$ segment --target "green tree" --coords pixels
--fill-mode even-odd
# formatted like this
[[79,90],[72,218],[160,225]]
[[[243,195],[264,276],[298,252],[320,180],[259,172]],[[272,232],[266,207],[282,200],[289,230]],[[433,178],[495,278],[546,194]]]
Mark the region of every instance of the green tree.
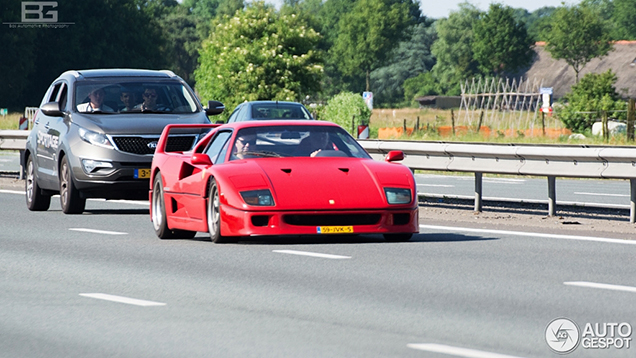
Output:
[[405,81],[410,78],[415,77],[421,73],[430,71],[435,63],[435,60],[431,53],[431,47],[436,39],[436,33],[434,29],[431,25],[431,21],[423,21],[415,26],[412,37],[405,41],[400,42],[393,55],[391,60],[388,65],[377,69],[371,73],[371,84],[374,89],[374,106],[382,107],[385,106],[397,106],[404,102],[404,92],[403,85]]
[[585,6],[565,6],[560,8],[553,14],[549,29],[546,33],[546,50],[550,52],[551,56],[556,59],[564,59],[568,65],[572,67],[576,74],[576,81],[578,84],[579,78],[579,74],[583,67],[593,58],[605,56],[612,48],[608,31],[606,29],[604,21],[600,18],[598,13]]
[[225,16],[214,21],[213,30],[200,51],[199,66],[195,73],[197,83],[196,87],[203,100],[220,100],[230,109],[242,102],[254,100],[299,100],[308,94],[318,91],[322,73],[321,54],[315,47],[319,40],[319,34],[308,26],[296,15],[279,15],[273,7],[262,2],[249,4],[244,11],[236,13],[233,17]]
[[518,21],[522,21],[526,23],[527,32],[529,37],[530,37],[536,41],[545,41],[543,34],[546,27],[550,20],[550,16],[556,11],[556,7],[547,6],[538,9],[530,13],[523,9],[526,14],[527,15],[522,15],[519,10],[523,10],[521,9],[515,9],[515,17]]
[[[65,0],[57,3],[58,21],[73,23],[66,28],[39,28],[35,29],[11,28],[5,25],[0,26],[0,39],[8,38],[0,65],[3,75],[3,85],[0,90],[7,107],[18,108],[26,106],[37,106],[50,83],[63,72],[72,69],[132,67],[153,69],[166,68],[167,62],[161,51],[166,47],[157,20],[147,13],[137,0],[104,0],[91,2],[80,0]],[[20,22],[21,5],[19,1],[3,0],[0,4],[3,22]],[[7,92],[6,79],[22,83],[13,88],[19,91]],[[19,69],[26,71],[14,74]],[[5,13],[4,8],[12,11]],[[12,17],[4,17],[7,13]]]
[[488,75],[501,75],[505,73],[510,73],[527,66],[532,62],[534,53],[532,49],[534,41],[527,35],[525,23],[516,21],[513,15],[513,8],[496,4],[490,4],[489,11],[473,24],[473,31],[474,35],[472,45],[475,60],[477,60],[482,73]]
[[349,92],[342,92],[329,100],[323,112],[323,119],[329,121],[333,122],[341,126],[351,134],[355,136],[357,134],[355,128],[351,127],[361,123],[368,123],[371,115],[371,111],[360,94],[356,94]]
[[370,73],[375,69],[384,65],[399,42],[409,36],[406,30],[419,18],[419,5],[413,0],[358,0],[353,5],[351,12],[344,14],[338,24],[339,32],[331,51],[344,74],[351,75],[363,72],[366,76],[366,90],[370,91]]
[[572,86],[571,91],[563,98],[564,106],[562,107],[556,106],[557,109],[556,114],[566,127],[576,132],[582,132],[591,128],[594,122],[600,117],[601,111],[608,111],[610,115],[625,116],[621,113],[613,113],[613,111],[626,109],[626,103],[621,99],[614,86],[617,80],[616,74],[609,70],[603,74],[590,73],[586,74],[578,83]]
[[636,40],[636,0],[613,0],[613,9],[611,21],[615,26],[615,28],[613,36],[615,40]]
[[[481,11],[473,5],[463,1],[459,6],[459,10],[451,12],[448,18],[444,18],[435,22],[435,28],[437,32],[437,41],[432,45],[431,52],[436,59],[436,63],[433,68],[430,75],[421,75],[417,77],[421,80],[421,88],[415,95],[443,94],[450,95],[460,95],[460,82],[464,79],[479,74],[477,62],[474,58],[472,49],[473,35],[473,25],[480,17]],[[416,79],[409,81],[410,92],[417,87]]]

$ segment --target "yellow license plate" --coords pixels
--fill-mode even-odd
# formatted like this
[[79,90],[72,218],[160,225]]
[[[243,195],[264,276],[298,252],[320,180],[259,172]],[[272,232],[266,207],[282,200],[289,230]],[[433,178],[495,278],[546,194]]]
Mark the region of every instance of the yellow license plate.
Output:
[[320,234],[341,234],[354,233],[353,226],[320,226],[322,227],[317,227],[317,233]]
[[143,179],[150,178],[150,174],[151,170],[149,169],[135,169],[134,172],[134,178],[137,179]]

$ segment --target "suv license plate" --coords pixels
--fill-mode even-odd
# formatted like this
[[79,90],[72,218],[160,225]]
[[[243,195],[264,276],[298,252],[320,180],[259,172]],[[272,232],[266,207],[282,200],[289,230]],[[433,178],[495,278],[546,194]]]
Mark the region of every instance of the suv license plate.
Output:
[[150,169],[135,169],[134,172],[134,178],[137,179],[143,179],[150,178]]

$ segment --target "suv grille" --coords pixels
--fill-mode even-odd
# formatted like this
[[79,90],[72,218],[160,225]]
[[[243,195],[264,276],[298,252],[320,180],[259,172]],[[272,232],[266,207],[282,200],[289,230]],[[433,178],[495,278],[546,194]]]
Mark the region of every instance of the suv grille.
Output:
[[[144,155],[150,154],[154,154],[159,137],[137,136],[114,136],[112,139],[117,149],[122,152]],[[168,142],[166,146],[166,151],[187,151],[191,149],[196,142],[197,136],[195,135],[183,135],[181,136],[171,136],[168,138]],[[150,143],[154,142],[154,146]]]

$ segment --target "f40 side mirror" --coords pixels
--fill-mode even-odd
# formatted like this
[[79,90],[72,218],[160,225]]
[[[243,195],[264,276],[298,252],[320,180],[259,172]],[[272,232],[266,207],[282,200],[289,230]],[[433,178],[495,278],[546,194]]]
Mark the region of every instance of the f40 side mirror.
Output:
[[401,151],[389,151],[385,158],[385,161],[389,162],[400,161],[404,159],[405,157],[403,152]]
[[205,165],[209,166],[213,164],[212,163],[210,157],[206,154],[199,153],[195,153],[194,155],[193,153],[191,160],[191,164],[196,165]]

